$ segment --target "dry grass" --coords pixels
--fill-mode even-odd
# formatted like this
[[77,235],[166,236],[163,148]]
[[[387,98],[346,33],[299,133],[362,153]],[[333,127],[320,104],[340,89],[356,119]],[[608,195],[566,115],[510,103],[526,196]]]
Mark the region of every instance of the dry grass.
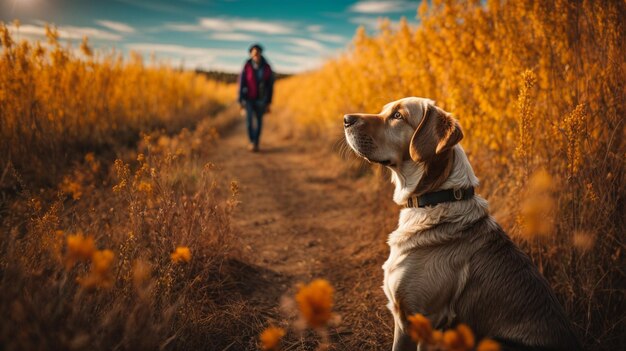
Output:
[[137,56],[125,63],[117,53],[95,55],[84,40],[79,54],[60,44],[53,28],[48,29],[49,44],[13,42],[10,29],[0,23],[0,155],[0,233],[0,310],[5,311],[0,328],[0,348],[7,350],[32,349],[161,349],[252,348],[261,324],[258,307],[247,301],[250,286],[260,285],[254,269],[240,258],[230,217],[237,207],[237,184],[220,181],[219,171],[206,160],[219,139],[216,128],[229,128],[234,110],[216,119],[202,119],[222,107],[235,93],[234,87],[209,81],[192,73],[176,71],[164,66],[145,66]]
[[246,300],[246,285],[258,285],[246,271],[254,269],[241,264],[229,218],[237,206],[237,184],[232,184],[230,189],[219,181],[219,172],[211,163],[203,164],[203,156],[216,145],[205,134],[202,145],[191,145],[204,129],[209,136],[216,132],[201,125],[194,135],[187,131],[173,137],[145,137],[139,148],[139,154],[128,152],[129,161],[117,160],[108,172],[95,171],[89,159],[77,165],[73,174],[85,174],[75,187],[83,193],[77,201],[69,194],[47,190],[42,193],[22,192],[14,200],[2,224],[5,235],[1,245],[0,309],[7,311],[0,329],[0,342],[4,349],[181,349],[224,348],[230,345],[234,349],[248,348],[260,327],[259,310]]
[[[342,114],[349,112],[377,112],[386,103],[405,96],[422,96],[435,99],[438,104],[459,118],[467,136],[462,143],[482,183],[480,193],[490,200],[492,211],[500,222],[533,259],[556,291],[587,347],[595,349],[611,349],[626,343],[625,327],[624,218],[624,135],[626,56],[626,31],[622,19],[626,14],[626,4],[612,1],[574,2],[490,1],[485,4],[479,1],[424,1],[419,10],[420,26],[412,28],[402,21],[397,29],[384,20],[378,34],[370,37],[360,28],[349,49],[342,57],[330,61],[320,70],[289,78],[278,83],[276,101],[289,111],[305,133],[322,134],[339,127]],[[539,185],[537,192],[527,190]]]
[[146,67],[141,56],[133,54],[130,60],[124,61],[120,52],[94,53],[85,38],[79,50],[61,44],[54,27],[47,27],[48,43],[23,41],[15,42],[12,34],[19,32],[19,24],[8,26],[0,22],[0,134],[0,189],[6,189],[15,185],[8,176],[12,168],[28,183],[48,186],[54,184],[65,171],[73,160],[79,159],[88,151],[107,152],[118,145],[132,145],[137,141],[140,132],[161,128],[174,132],[194,123],[218,109],[221,105],[234,98],[235,90],[228,85],[209,80],[191,72],[181,72],[154,62]]
[[[267,324],[267,310],[249,300],[250,290],[268,288],[235,249],[237,241],[229,219],[237,207],[238,183],[221,183],[219,173],[207,160],[209,150],[220,145],[214,126],[229,127],[231,119],[205,121],[190,130],[202,116],[221,107],[236,90],[191,74],[156,66],[146,67],[138,57],[124,63],[116,53],[97,56],[84,40],[81,55],[61,46],[53,29],[49,29],[49,44],[14,43],[7,26],[0,24],[0,154],[9,156],[0,158],[0,230],[4,233],[0,248],[0,310],[6,311],[0,330],[1,349],[253,349],[259,346],[257,336]],[[624,56],[626,41],[623,20],[626,13],[623,2],[499,2],[433,2],[420,8],[421,26],[412,29],[403,22],[397,30],[386,23],[374,38],[359,30],[350,50],[318,71],[277,82],[277,102],[307,133],[324,132],[339,124],[343,112],[376,111],[386,102],[411,95],[432,97],[459,118],[467,133],[463,144],[483,183],[481,193],[490,200],[493,213],[530,255],[549,280],[589,349],[615,349],[624,344],[624,169]],[[325,325],[336,310],[346,322],[336,328],[295,336],[273,328],[262,341],[267,350],[277,346],[283,336],[305,347],[344,345],[352,349],[379,349],[390,344],[391,330],[378,275],[387,250],[380,234],[395,223],[396,208],[378,199],[389,197],[377,177],[368,193],[377,228],[354,235],[354,241],[365,243],[348,265],[330,270],[327,278],[333,283],[349,276],[360,284],[312,289],[298,300],[319,302],[322,317],[310,314],[308,319]],[[345,176],[363,177],[363,169],[349,169]]]

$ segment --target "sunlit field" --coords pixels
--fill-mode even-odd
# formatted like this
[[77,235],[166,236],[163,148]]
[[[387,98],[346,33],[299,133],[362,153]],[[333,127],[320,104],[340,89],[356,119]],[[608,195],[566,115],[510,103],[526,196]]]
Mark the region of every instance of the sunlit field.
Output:
[[[464,132],[463,146],[481,183],[476,192],[488,200],[492,214],[548,280],[587,350],[621,350],[626,343],[624,182],[626,86],[626,3],[622,1],[425,1],[415,8],[418,22],[381,20],[375,33],[359,27],[347,47],[318,67],[277,80],[269,123],[268,150],[255,155],[244,150],[242,112],[237,104],[237,86],[133,52],[126,56],[112,48],[96,50],[87,37],[72,46],[61,40],[55,25],[46,25],[45,41],[19,39],[20,22],[0,23],[0,293],[0,350],[199,350],[388,350],[393,338],[393,320],[380,287],[383,277],[381,266],[389,252],[385,237],[397,223],[398,208],[392,203],[387,170],[357,162],[343,146],[342,116],[351,112],[378,113],[386,103],[408,96],[429,97],[459,120]],[[479,340],[466,323],[440,331],[422,314],[408,316],[408,335],[434,351],[498,351],[502,346],[488,338]],[[309,199],[305,189],[335,201],[326,207]],[[237,173],[265,165],[258,173]],[[250,209],[260,209],[257,217],[250,216]],[[307,181],[312,188],[294,188]],[[268,190],[279,195],[265,200]],[[307,168],[328,173],[309,174]],[[359,217],[342,218],[345,211]]]
[[4,24],[0,27],[1,48],[0,69],[0,151],[3,156],[0,165],[4,172],[15,170],[26,180],[49,184],[64,171],[68,160],[82,158],[81,151],[87,150],[97,151],[107,145],[131,143],[138,139],[139,132],[163,128],[173,131],[192,124],[209,113],[215,112],[220,105],[233,100],[235,92],[224,84],[207,80],[190,72],[181,72],[156,62],[147,66],[140,55],[134,54],[130,60],[123,60],[122,55],[112,50],[107,53],[94,53],[86,37],[79,47],[69,47],[60,42],[55,27],[46,28],[47,42],[14,41],[14,34],[19,32],[19,22],[10,25]]

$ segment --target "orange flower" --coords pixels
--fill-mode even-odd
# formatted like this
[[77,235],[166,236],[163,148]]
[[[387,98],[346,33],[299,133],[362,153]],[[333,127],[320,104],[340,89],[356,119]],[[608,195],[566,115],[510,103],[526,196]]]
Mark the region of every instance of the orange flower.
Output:
[[466,349],[472,349],[475,345],[475,338],[473,333],[469,326],[465,324],[459,324],[456,329],[458,333],[461,337],[463,341],[463,344]]
[[77,279],[78,281],[85,289],[106,288],[111,288],[113,285],[113,279],[111,271],[112,263],[114,259],[114,253],[110,250],[98,250],[93,253],[92,258],[92,265],[90,273],[85,277]]
[[443,332],[439,330],[434,330],[432,333],[432,343],[435,344],[440,344],[443,340]]
[[443,344],[451,351],[469,351],[474,347],[475,341],[473,333],[469,327],[464,324],[460,324],[456,330],[448,330],[444,332],[443,337]]
[[301,314],[309,325],[314,328],[324,327],[330,319],[332,315],[331,311],[333,306],[333,299],[334,289],[327,280],[321,279],[317,279],[306,285],[302,286],[295,297]]
[[419,313],[408,317],[408,321],[410,322],[408,332],[410,337],[417,343],[421,342],[425,342],[430,343],[433,338],[433,332],[431,324],[429,320],[423,315]]
[[277,350],[280,342],[282,338],[286,333],[284,329],[279,327],[270,326],[263,331],[260,335],[261,349],[264,350]]
[[68,235],[67,239],[66,266],[67,269],[71,268],[77,261],[86,261],[90,259],[95,251],[95,246],[93,237],[86,237],[81,233],[73,235]]
[[446,330],[443,335],[443,343],[445,347],[451,350],[455,350],[459,349],[462,345],[462,340],[461,338],[456,331],[451,329],[452,330]]
[[114,254],[112,251],[107,249],[108,250],[99,250],[93,253],[92,259],[93,263],[93,268],[92,268],[94,272],[100,275],[107,275],[110,273],[110,269],[114,258]]
[[171,259],[174,263],[189,262],[191,259],[191,253],[189,248],[184,246],[180,246],[176,248],[176,250],[171,255]]
[[493,340],[489,339],[483,339],[478,345],[476,351],[500,351],[501,349],[499,343]]

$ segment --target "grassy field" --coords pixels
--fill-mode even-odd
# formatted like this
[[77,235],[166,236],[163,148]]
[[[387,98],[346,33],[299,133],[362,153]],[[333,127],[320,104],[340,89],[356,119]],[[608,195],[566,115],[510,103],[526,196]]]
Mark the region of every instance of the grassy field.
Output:
[[[54,28],[48,28],[48,43],[14,42],[6,25],[0,25],[1,50],[0,73],[0,212],[2,236],[0,266],[0,309],[7,312],[0,328],[0,348],[8,350],[29,349],[198,349],[210,345],[223,349],[230,344],[247,345],[260,332],[244,316],[255,315],[256,308],[247,302],[240,287],[245,272],[236,252],[229,215],[237,207],[237,184],[218,183],[219,173],[205,158],[216,146],[219,128],[227,128],[234,113],[224,108],[234,99],[235,88],[188,72],[180,72],[164,66],[144,65],[139,56],[125,62],[118,53],[95,55],[84,40],[79,53],[59,43]],[[238,330],[234,340],[222,338],[224,331]]]
[[15,185],[5,174],[16,171],[25,182],[49,186],[58,181],[71,162],[81,158],[88,152],[104,152],[118,145],[131,145],[138,140],[140,132],[161,129],[173,132],[192,125],[201,118],[216,111],[221,105],[234,99],[235,91],[225,83],[208,80],[191,72],[181,72],[154,62],[147,67],[140,55],[135,54],[125,62],[119,52],[94,53],[85,37],[79,48],[70,48],[62,44],[54,27],[47,27],[47,43],[15,42],[11,34],[19,27],[2,24],[0,28],[0,42],[2,50],[0,58],[0,152],[0,167],[4,176],[0,178],[0,189]]
[[[460,120],[465,134],[463,145],[481,182],[479,193],[490,201],[491,212],[549,280],[588,350],[614,350],[625,344],[624,182],[626,79],[626,4],[617,1],[559,2],[433,1],[419,7],[419,27],[383,21],[379,32],[370,36],[361,28],[344,54],[316,70],[277,81],[267,152],[256,156],[245,152],[234,86],[197,73],[180,71],[134,56],[126,61],[117,52],[95,53],[86,38],[78,49],[61,45],[54,27],[47,28],[48,43],[15,42],[8,25],[0,23],[0,310],[6,311],[0,330],[0,349],[274,349],[281,339],[284,349],[384,349],[390,347],[391,317],[385,309],[380,267],[388,251],[384,238],[397,222],[397,208],[392,204],[386,171],[340,158],[341,116],[349,112],[378,112],[385,103],[406,96],[430,97]],[[469,343],[471,332],[462,327],[449,332],[443,349],[477,349],[478,341]],[[445,333],[432,330],[423,317],[414,317],[415,332],[443,342]],[[334,252],[346,258],[333,262]]]

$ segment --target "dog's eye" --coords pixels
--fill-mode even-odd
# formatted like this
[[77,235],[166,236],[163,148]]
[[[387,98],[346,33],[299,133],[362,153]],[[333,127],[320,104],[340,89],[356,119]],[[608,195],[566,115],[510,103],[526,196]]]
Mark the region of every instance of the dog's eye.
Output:
[[392,115],[392,119],[402,119],[403,116],[402,115],[400,112],[396,112]]

